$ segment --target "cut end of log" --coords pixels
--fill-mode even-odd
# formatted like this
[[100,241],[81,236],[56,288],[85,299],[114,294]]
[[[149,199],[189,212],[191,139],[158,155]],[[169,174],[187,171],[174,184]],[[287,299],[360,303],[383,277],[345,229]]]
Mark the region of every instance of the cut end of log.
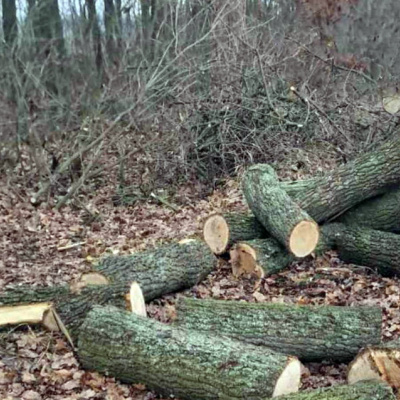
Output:
[[14,306],[0,307],[0,326],[14,325],[27,324],[37,324],[42,323],[45,317],[48,313],[52,306],[51,303],[37,303],[31,304],[18,306]]
[[292,231],[289,240],[289,248],[292,253],[297,257],[304,257],[312,253],[315,249],[318,243],[320,234],[318,225],[313,221],[302,221],[296,225]]
[[244,243],[239,243],[234,246],[234,248],[230,251],[230,255],[232,267],[232,272],[233,276],[238,277],[245,275],[250,275],[255,276],[260,279],[264,277],[264,272],[262,268],[257,264],[257,256],[255,250],[250,246]]
[[278,379],[276,383],[275,388],[273,393],[273,397],[298,392],[300,386],[301,378],[301,364],[299,360],[295,357],[291,357],[286,367]]
[[209,246],[213,253],[219,255],[225,253],[227,249],[229,241],[229,228],[227,223],[223,216],[218,214],[216,214],[208,217],[204,224],[203,229],[203,233],[204,239],[208,246]]
[[362,380],[372,379],[384,381],[388,383],[393,388],[400,389],[400,349],[379,347],[374,347],[372,348],[367,348],[360,352],[358,355],[350,365],[347,378],[349,384],[352,384]]
[[147,317],[147,314],[146,310],[144,297],[141,289],[138,283],[137,282],[133,282],[130,288],[129,294],[126,295],[126,297],[128,308],[132,313],[146,317]]
[[99,273],[95,272],[89,272],[91,273],[86,273],[82,275],[80,279],[80,283],[82,283],[86,285],[105,285],[109,284],[109,280],[103,275]]

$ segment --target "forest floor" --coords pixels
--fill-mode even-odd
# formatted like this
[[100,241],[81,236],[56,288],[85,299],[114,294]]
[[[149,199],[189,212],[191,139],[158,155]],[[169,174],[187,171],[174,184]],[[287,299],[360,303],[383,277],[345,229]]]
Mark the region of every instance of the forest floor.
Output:
[[[36,208],[30,204],[28,191],[21,185],[12,184],[3,177],[0,181],[0,291],[15,285],[54,285],[71,282],[83,272],[90,270],[91,264],[107,254],[124,254],[156,246],[163,242],[200,235],[202,221],[210,212],[241,210],[245,208],[238,183],[232,180],[205,199],[197,199],[195,184],[180,188],[179,197],[184,200],[175,211],[162,204],[144,202],[128,207],[114,206],[111,200],[112,186],[104,185],[85,203],[87,209],[99,216],[95,221],[89,221],[86,211],[68,205],[58,212],[44,204]],[[231,299],[259,302],[269,301],[301,304],[358,305],[379,305],[384,311],[383,340],[396,339],[400,334],[400,279],[383,278],[370,269],[343,264],[333,252],[315,259],[310,257],[295,263],[281,273],[267,278],[258,285],[247,279],[235,279],[231,274],[229,262],[221,259],[217,270],[196,287],[178,294],[166,296],[147,305],[149,316],[168,323],[174,316],[174,306],[177,296],[194,296],[200,298]],[[125,385],[95,373],[81,370],[72,350],[61,335],[26,326],[0,332],[0,400],[71,400],[104,399],[111,400],[150,399],[158,397],[141,385]],[[303,371],[302,389],[328,386],[345,382],[347,364],[307,363]],[[283,166],[279,172],[282,178],[299,178],[300,174]],[[333,162],[315,165],[305,174],[332,167]]]

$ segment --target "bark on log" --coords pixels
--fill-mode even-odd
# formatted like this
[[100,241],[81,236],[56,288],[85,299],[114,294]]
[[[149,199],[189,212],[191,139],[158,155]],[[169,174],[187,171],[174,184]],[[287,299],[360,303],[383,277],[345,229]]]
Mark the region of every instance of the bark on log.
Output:
[[95,271],[103,275],[111,282],[138,282],[143,292],[146,302],[166,294],[192,287],[205,278],[216,266],[217,259],[211,252],[207,245],[200,241],[191,240],[183,243],[177,243],[165,245],[152,250],[148,250],[127,256],[112,256],[104,259],[100,264],[95,267]]
[[387,276],[391,276],[400,274],[400,235],[370,229],[362,227],[348,226],[342,224],[337,223],[325,225],[322,229],[322,236],[334,242],[337,251],[340,258],[345,262],[369,267],[377,270],[382,275]]
[[381,382],[372,380],[362,382],[352,385],[339,385],[312,390],[303,391],[298,393],[275,397],[276,400],[352,400],[395,400],[396,398],[390,386]]
[[300,363],[296,358],[285,356],[275,352],[228,339],[188,330],[183,330],[110,307],[94,307],[87,317],[81,328],[78,345],[78,355],[83,367],[111,375],[122,381],[132,383],[144,383],[148,388],[166,396],[173,395],[182,399],[259,399],[297,391],[300,381]]
[[339,167],[331,173],[324,176],[305,181],[282,183],[281,186],[299,206],[318,222],[322,222],[339,216],[345,211],[367,199],[383,193],[392,185],[398,185],[400,181],[400,137],[396,137],[380,146],[377,150],[367,153]]
[[[130,285],[124,282],[100,286],[91,286],[83,288],[78,292],[71,291],[71,289],[68,285],[63,286],[44,288],[21,287],[7,290],[4,294],[0,295],[0,313],[3,306],[16,306],[48,303],[56,312],[72,339],[75,339],[79,328],[87,314],[91,310],[93,306],[98,304],[103,305],[111,304],[120,307],[125,308],[125,296],[129,293]],[[3,325],[7,325],[6,320]]]
[[400,187],[396,186],[389,189],[387,193],[367,200],[351,209],[341,216],[337,221],[352,226],[362,226],[378,230],[390,232],[398,232],[400,229]]
[[283,245],[293,254],[298,257],[304,257],[312,253],[317,245],[319,238],[319,230],[318,226],[306,212],[302,210],[280,186],[277,175],[271,166],[264,164],[258,164],[248,168],[242,179],[242,188],[248,204],[253,213],[269,233]]
[[[210,216],[206,221],[208,229],[204,228],[203,232],[205,241],[214,253],[216,248],[220,249],[217,254],[221,254],[227,251],[235,242],[266,238],[271,237],[254,215],[247,213],[231,213],[229,214],[218,214]],[[369,199],[355,206],[339,217],[336,221],[353,226],[363,226],[373,229],[391,232],[396,232],[400,231],[400,187],[392,187],[385,193]],[[221,235],[221,231],[226,233]],[[284,182],[280,183],[284,186]]]
[[291,262],[295,260],[294,256],[290,255],[276,240],[272,238],[266,239],[259,239],[247,241],[241,241],[238,243],[231,249],[230,254],[233,275],[236,277],[243,275],[254,275],[260,278],[269,275],[277,273],[286,267]]
[[400,340],[384,343],[380,344],[380,345],[364,348],[349,366],[347,379],[349,383],[355,383],[365,379],[374,379],[386,382],[395,389],[400,389]]
[[233,244],[239,241],[251,240],[255,238],[265,238],[270,236],[262,225],[253,215],[249,214],[232,213],[230,214],[214,214],[209,216],[205,221],[203,228],[203,235],[204,239],[214,254],[220,255],[228,251]]
[[360,349],[368,344],[376,344],[380,342],[381,334],[382,312],[379,307],[364,307],[304,306],[270,303],[247,303],[234,301],[212,300],[198,300],[185,298],[179,300],[177,307],[177,324],[185,328],[206,332],[216,332],[221,335],[252,344],[265,346],[280,352],[297,356],[300,360],[313,361],[329,359],[343,361],[352,359]]

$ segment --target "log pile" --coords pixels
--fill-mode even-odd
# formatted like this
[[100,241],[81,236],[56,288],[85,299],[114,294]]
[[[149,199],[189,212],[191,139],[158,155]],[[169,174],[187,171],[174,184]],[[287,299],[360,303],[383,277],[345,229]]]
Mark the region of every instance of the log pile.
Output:
[[[382,310],[376,307],[323,307],[182,298],[177,302],[177,319],[169,325],[147,318],[145,302],[194,286],[216,268],[218,255],[229,254],[233,275],[254,275],[259,279],[279,272],[296,259],[333,250],[346,262],[368,266],[385,275],[400,274],[400,138],[386,143],[377,151],[364,155],[324,176],[297,182],[280,182],[273,168],[267,164],[250,166],[242,178],[243,191],[251,211],[246,214],[213,214],[206,219],[203,229],[204,241],[188,240],[126,256],[115,256],[104,259],[74,284],[50,288],[13,288],[0,295],[0,327],[19,324],[41,324],[52,330],[61,330],[73,346],[83,367],[111,375],[124,382],[145,384],[149,388],[164,396],[176,396],[182,399],[266,399],[278,396],[282,399],[395,399],[392,389],[400,390],[400,342],[381,344]],[[298,393],[301,377],[301,361],[350,361],[347,385]]]

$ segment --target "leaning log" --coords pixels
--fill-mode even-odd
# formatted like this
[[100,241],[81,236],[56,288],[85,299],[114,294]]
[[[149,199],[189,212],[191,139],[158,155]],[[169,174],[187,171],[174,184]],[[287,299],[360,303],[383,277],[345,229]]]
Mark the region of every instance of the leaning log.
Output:
[[333,360],[344,361],[352,359],[360,349],[368,344],[376,344],[380,342],[381,334],[382,312],[379,307],[346,307],[324,306],[305,306],[270,303],[247,303],[235,301],[211,300],[200,300],[184,298],[178,301],[177,310],[177,324],[182,327],[209,333],[213,332],[248,343],[267,347],[286,354],[292,354],[305,361]]
[[285,182],[280,185],[292,198],[304,210],[319,223],[337,217],[357,204],[365,200],[386,192],[390,186],[400,184],[400,137],[396,135],[394,139],[388,141],[375,150],[358,157],[323,176],[309,180],[293,182]]
[[312,253],[318,244],[319,236],[319,229],[317,223],[304,211],[297,205],[280,185],[276,173],[271,166],[264,164],[258,164],[248,168],[242,179],[242,188],[248,204],[251,210],[267,231],[293,254],[297,257],[304,257]]
[[84,368],[111,375],[124,382],[145,384],[149,389],[154,390],[164,396],[172,396],[184,399],[259,399],[297,391],[300,383],[300,363],[296,358],[228,339],[189,330],[183,330],[110,307],[94,307],[87,317],[81,328],[78,345],[78,356]]
[[110,282],[138,282],[143,292],[146,302],[166,294],[189,288],[195,285],[207,276],[216,266],[217,260],[205,243],[195,240],[189,240],[179,243],[175,243],[161,246],[157,248],[136,253],[132,255],[120,256],[111,256],[106,258],[94,267],[94,272],[98,273]]
[[276,400],[352,400],[395,400],[396,398],[390,386],[378,381],[372,380],[370,381],[365,381],[352,385],[338,385],[311,390],[303,391],[298,393],[275,397]]
[[361,351],[349,366],[347,379],[349,383],[354,383],[366,379],[375,379],[384,381],[396,389],[400,389],[400,341],[396,340],[375,346],[369,346]]
[[387,276],[391,276],[400,274],[400,235],[392,233],[369,229],[364,227],[348,226],[342,224],[336,223],[323,226],[322,231],[322,236],[328,238],[333,242],[340,258],[345,262],[369,267],[375,269],[382,275]]

